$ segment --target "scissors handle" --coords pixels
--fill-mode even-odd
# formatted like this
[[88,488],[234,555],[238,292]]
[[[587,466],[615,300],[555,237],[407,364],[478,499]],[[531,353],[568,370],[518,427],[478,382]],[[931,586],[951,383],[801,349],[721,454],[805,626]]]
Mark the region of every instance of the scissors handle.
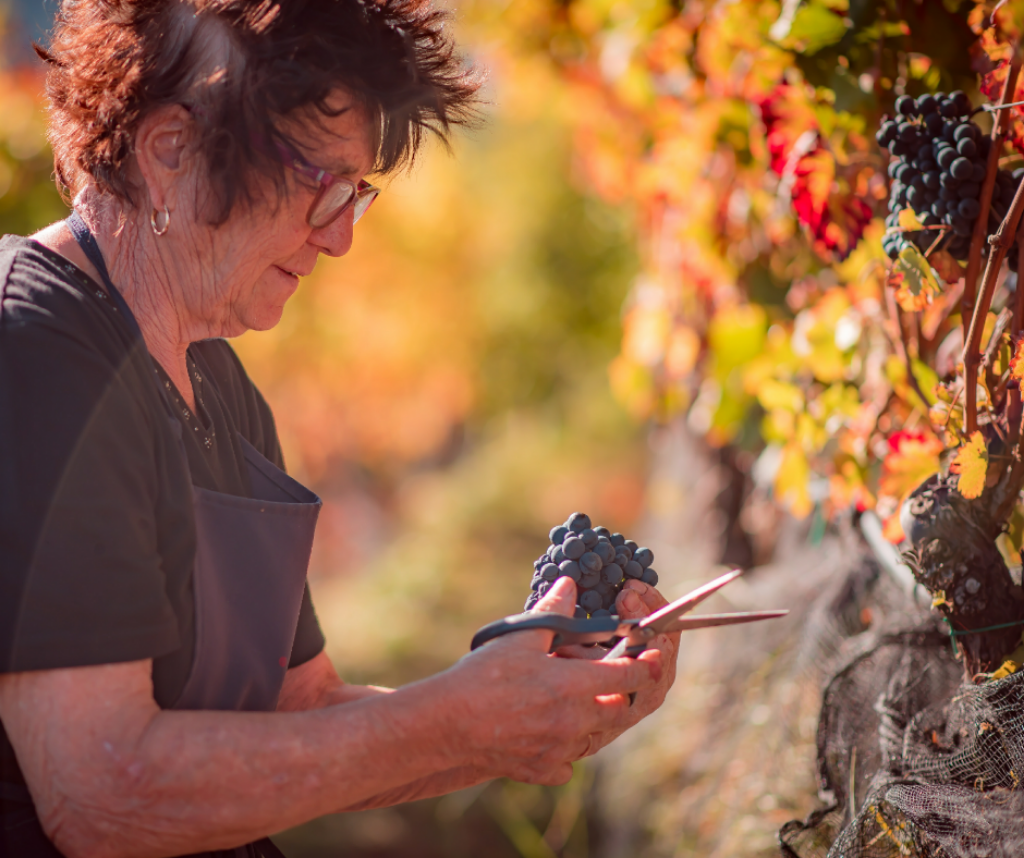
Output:
[[584,619],[579,619],[558,614],[541,612],[530,612],[512,616],[488,624],[477,631],[471,642],[471,651],[490,641],[511,633],[530,630],[543,630],[555,632],[550,649],[552,651],[561,646],[577,644],[598,643],[606,641],[620,632],[625,622],[614,616]]

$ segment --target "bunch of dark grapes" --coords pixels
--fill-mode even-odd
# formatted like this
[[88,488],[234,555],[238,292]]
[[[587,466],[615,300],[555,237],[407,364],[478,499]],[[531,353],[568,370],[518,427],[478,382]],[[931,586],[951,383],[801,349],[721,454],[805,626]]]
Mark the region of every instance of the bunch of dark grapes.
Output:
[[[896,100],[896,117],[885,119],[876,135],[877,142],[892,154],[888,169],[892,181],[886,226],[897,227],[899,211],[909,208],[916,212],[925,226],[946,226],[947,239],[941,244],[957,260],[967,259],[974,225],[980,213],[979,197],[992,140],[970,119],[972,105],[962,90],[947,94],[925,94],[916,99],[905,95]],[[999,169],[994,187],[988,225],[990,234],[995,231],[1007,212],[1024,170],[1010,172]],[[883,240],[883,249],[894,260],[909,241],[925,252],[938,237],[938,229],[888,234]]]
[[529,611],[560,577],[570,577],[577,585],[576,617],[608,617],[618,594],[627,580],[633,578],[653,586],[658,584],[658,574],[651,566],[654,558],[653,551],[603,527],[592,527],[590,517],[575,511],[564,524],[554,527],[549,534],[551,544],[546,552],[535,561],[531,591],[524,609]]

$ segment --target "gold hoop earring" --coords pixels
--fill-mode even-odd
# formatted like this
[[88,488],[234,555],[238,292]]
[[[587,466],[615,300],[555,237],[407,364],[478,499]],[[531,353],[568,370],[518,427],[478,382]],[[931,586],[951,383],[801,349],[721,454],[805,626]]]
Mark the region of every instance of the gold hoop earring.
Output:
[[150,221],[152,230],[155,235],[159,237],[165,235],[169,229],[170,221],[170,213],[168,208],[165,204],[163,211],[165,218],[164,224],[162,228],[158,227],[157,222],[157,217],[159,210],[155,208],[151,211]]

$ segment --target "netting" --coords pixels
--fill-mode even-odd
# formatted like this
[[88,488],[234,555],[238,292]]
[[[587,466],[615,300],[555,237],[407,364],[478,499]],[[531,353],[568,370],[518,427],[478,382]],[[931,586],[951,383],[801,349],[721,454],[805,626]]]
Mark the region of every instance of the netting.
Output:
[[877,858],[896,856],[943,858],[1024,856],[1024,790],[1020,787],[1024,766],[1024,671],[996,681],[964,682],[962,665],[953,656],[948,637],[933,618],[919,612],[917,621],[905,628],[880,634],[869,641],[849,641],[855,651],[846,653],[826,686],[818,730],[818,776],[820,792],[828,805],[802,822],[790,822],[779,832],[783,854],[789,858]]

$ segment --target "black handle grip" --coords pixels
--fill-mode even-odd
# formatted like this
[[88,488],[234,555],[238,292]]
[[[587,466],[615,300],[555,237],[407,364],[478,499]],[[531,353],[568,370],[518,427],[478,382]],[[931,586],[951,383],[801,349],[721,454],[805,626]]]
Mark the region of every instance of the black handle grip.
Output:
[[583,619],[579,619],[558,614],[539,612],[530,612],[509,617],[490,623],[477,631],[471,642],[471,651],[492,640],[510,633],[529,630],[546,630],[556,632],[551,645],[551,651],[561,646],[576,644],[598,643],[606,641],[618,631],[623,622],[616,616]]

